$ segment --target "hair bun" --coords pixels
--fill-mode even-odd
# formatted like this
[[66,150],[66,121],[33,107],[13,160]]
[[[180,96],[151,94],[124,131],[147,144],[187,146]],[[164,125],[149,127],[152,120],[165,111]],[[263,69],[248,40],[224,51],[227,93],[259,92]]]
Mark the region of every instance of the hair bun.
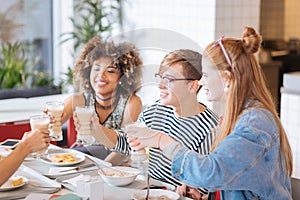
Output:
[[251,53],[251,54],[255,53],[259,50],[262,40],[261,36],[256,32],[254,28],[250,27],[245,27],[242,37],[243,48],[246,53]]

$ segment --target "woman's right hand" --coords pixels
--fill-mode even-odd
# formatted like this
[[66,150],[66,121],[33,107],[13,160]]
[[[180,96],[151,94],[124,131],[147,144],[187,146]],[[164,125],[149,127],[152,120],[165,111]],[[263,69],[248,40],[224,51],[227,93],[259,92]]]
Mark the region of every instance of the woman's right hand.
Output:
[[41,129],[43,130],[38,129],[37,130],[28,132],[25,132],[22,138],[22,142],[24,142],[28,148],[29,152],[31,153],[35,152],[48,148],[50,142],[49,131],[48,129]]
[[182,184],[182,186],[177,186],[176,192],[181,196],[184,196],[190,198],[194,200],[201,200],[203,199],[201,194],[197,188],[191,187],[185,184]]

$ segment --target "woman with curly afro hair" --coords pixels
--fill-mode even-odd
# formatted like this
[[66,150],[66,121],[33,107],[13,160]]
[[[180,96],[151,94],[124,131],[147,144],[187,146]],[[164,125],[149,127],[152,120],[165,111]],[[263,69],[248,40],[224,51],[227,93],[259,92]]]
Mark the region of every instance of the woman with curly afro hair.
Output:
[[[114,134],[114,130],[118,130],[128,123],[136,121],[142,109],[142,103],[140,97],[135,94],[141,88],[142,70],[142,62],[137,49],[134,44],[125,42],[117,44],[111,41],[101,41],[100,37],[96,36],[89,41],[84,47],[79,58],[75,64],[74,75],[74,83],[80,92],[72,95],[65,100],[65,107],[62,122],[64,122],[71,118],[76,106],[93,105],[98,118],[99,123],[103,131]],[[125,156],[107,149],[101,144],[95,142],[94,144],[82,147],[76,147],[76,149],[112,163],[114,165],[120,165]],[[76,128],[78,120],[75,113],[74,121]]]

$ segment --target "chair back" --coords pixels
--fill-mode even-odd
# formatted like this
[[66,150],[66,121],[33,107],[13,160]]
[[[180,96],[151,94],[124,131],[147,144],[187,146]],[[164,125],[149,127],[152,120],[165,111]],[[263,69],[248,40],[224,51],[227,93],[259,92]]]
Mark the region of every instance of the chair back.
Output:
[[6,123],[0,124],[0,142],[2,142],[7,139],[22,139],[23,133],[31,130],[29,121],[23,121],[25,122],[15,123]]
[[77,132],[74,124],[74,120],[72,116],[68,121],[67,137],[68,143],[68,148],[70,148],[76,141]]

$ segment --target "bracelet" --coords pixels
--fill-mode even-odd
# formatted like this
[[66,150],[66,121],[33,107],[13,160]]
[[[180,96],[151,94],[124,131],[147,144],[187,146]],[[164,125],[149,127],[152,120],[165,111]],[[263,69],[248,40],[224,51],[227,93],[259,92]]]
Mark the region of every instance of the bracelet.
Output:
[[158,140],[157,148],[160,149],[160,144],[161,138],[163,134],[161,132]]

